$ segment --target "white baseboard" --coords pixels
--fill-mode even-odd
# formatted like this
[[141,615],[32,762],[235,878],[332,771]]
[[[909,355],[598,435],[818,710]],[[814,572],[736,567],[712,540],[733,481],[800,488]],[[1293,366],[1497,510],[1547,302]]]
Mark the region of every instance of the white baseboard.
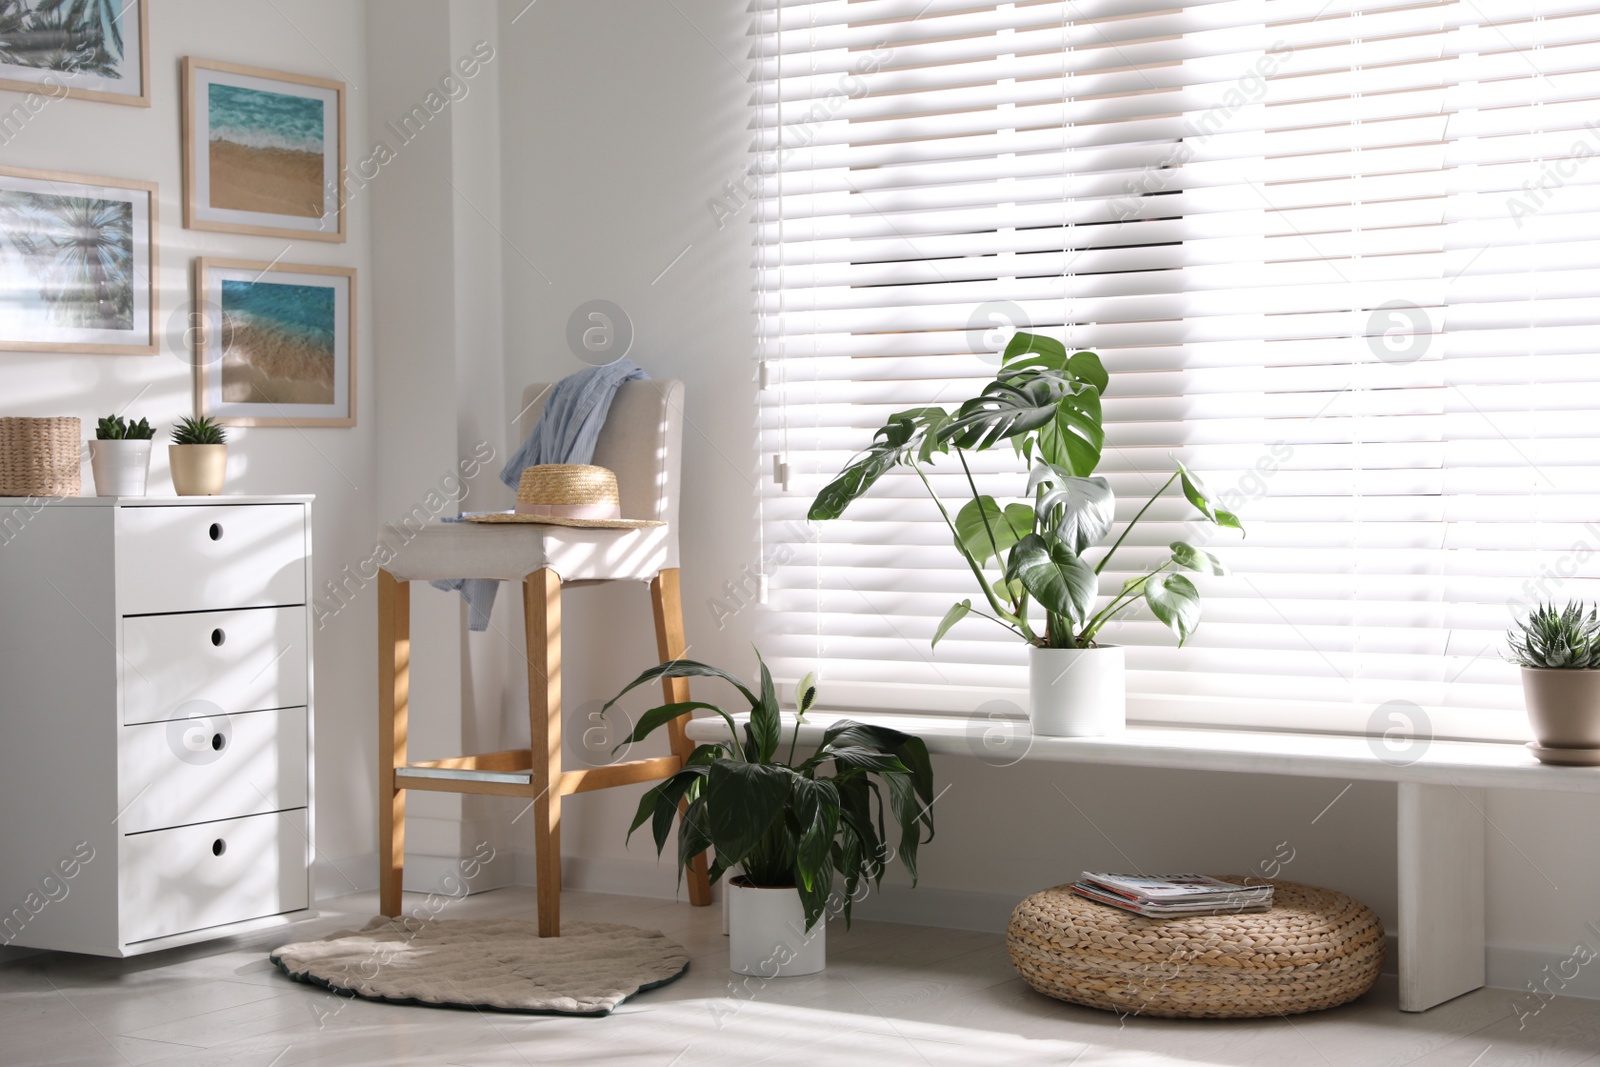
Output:
[[[941,928],[1003,933],[1018,898],[1011,894],[888,884],[856,903],[852,914],[858,918]],[[1574,978],[1560,978],[1574,971],[1571,953],[1517,945],[1487,945],[1487,985],[1510,994],[1522,1012],[1535,1011],[1541,1002],[1525,989],[1530,980],[1564,996],[1600,1000],[1600,959],[1577,969]],[[626,858],[563,856],[563,882],[566,889],[666,900],[687,900],[671,864]],[[377,857],[375,853],[332,862],[319,859],[315,873],[318,898],[377,888]],[[535,857],[530,851],[498,852],[468,884],[470,894],[513,885],[535,885]],[[448,892],[446,878],[461,876],[457,857],[410,855],[407,859],[405,889],[416,892]],[[1389,934],[1385,971],[1393,974],[1398,956],[1395,935]]]
[[[1488,945],[1487,950],[1487,985],[1508,991],[1519,1016],[1538,1009],[1542,1000],[1527,989],[1530,982],[1539,990],[1546,1001],[1551,994],[1600,1000],[1600,958],[1581,965],[1573,952],[1512,945]],[[1592,942],[1587,951],[1593,951]]]
[[[469,895],[515,884],[532,884],[532,865],[528,865],[529,878],[525,883],[513,875],[518,870],[516,858],[509,852],[498,852],[485,862],[480,863],[476,878],[465,878],[463,864],[471,862],[470,857],[420,855],[408,852],[404,873],[403,888],[408,892],[460,895],[460,885],[465,885]],[[378,889],[378,855],[374,852],[333,861],[319,856],[313,866],[313,883],[316,900]]]

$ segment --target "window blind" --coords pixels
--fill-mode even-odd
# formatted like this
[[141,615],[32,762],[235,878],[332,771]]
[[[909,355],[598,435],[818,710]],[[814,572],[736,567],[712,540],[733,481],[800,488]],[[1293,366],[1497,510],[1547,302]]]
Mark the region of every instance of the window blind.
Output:
[[[806,524],[808,503],[893,410],[965,400],[990,376],[1012,328],[1032,329],[1098,352],[1110,372],[1104,473],[1125,523],[1182,459],[1244,523],[1248,535],[1207,532],[1175,492],[1157,503],[1101,578],[1103,594],[1164,558],[1169,541],[1205,542],[1234,573],[1200,578],[1204,621],[1183,649],[1149,614],[1132,614],[1103,636],[1128,647],[1130,719],[1358,730],[1402,717],[1440,735],[1520,737],[1525,732],[1516,670],[1501,658],[1505,625],[1533,599],[1592,596],[1600,541],[1600,368],[1593,351],[1600,279],[1600,4],[1590,0],[1221,0],[983,4],[962,0],[759,0],[751,6],[752,157],[739,200],[754,233],[762,444],[775,463],[761,497],[764,581],[759,643],[782,676],[818,670],[826,698],[846,706],[973,712],[999,698],[1025,705],[1025,648],[998,626],[969,617],[931,650],[933,630],[948,607],[977,589],[915,476],[893,473],[836,522]],[[976,457],[979,488],[1005,501],[1023,495],[1021,462],[1003,447]],[[947,501],[965,494],[959,466],[945,461],[928,474]]]

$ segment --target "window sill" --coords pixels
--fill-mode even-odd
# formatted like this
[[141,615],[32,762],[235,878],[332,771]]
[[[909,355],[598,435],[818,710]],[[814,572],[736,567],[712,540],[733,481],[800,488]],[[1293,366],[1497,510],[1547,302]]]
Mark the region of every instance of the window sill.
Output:
[[[1386,752],[1380,739],[1347,735],[1137,726],[1111,737],[1069,738],[1034,735],[1017,719],[886,713],[835,713],[813,710],[799,731],[800,742],[815,745],[829,725],[843,718],[896,729],[922,737],[932,754],[976,757],[994,766],[1041,761],[1092,763],[1119,766],[1221,771],[1475,787],[1513,788],[1560,792],[1600,793],[1600,768],[1555,766],[1540,763],[1523,745],[1503,742],[1417,741],[1401,752]],[[696,741],[726,740],[727,725],[715,716],[693,720],[687,732]],[[784,715],[784,742],[793,734],[793,716]]]

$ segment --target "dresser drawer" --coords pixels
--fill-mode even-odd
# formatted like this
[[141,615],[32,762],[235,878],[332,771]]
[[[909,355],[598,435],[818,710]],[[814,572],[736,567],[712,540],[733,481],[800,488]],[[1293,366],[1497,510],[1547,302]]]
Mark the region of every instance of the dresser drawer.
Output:
[[305,507],[297,504],[269,505],[163,506],[117,508],[116,566],[119,613],[125,615],[306,603],[306,552]]
[[308,850],[306,813],[303,809],[137,834],[121,838],[120,935],[124,944],[308,908]]
[[126,727],[119,738],[118,827],[124,835],[307,806],[307,712],[304,707],[231,716],[201,717]]
[[128,725],[196,716],[238,713],[308,704],[308,638],[305,608],[297,607],[136,617],[122,619],[122,723]]

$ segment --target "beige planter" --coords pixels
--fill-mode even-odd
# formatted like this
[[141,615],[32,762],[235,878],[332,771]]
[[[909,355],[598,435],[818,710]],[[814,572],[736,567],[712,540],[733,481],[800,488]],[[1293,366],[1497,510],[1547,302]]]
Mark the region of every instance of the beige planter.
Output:
[[1523,667],[1521,671],[1525,701],[1531,727],[1539,745],[1548,749],[1588,749],[1600,751],[1600,669],[1559,669]]
[[227,451],[227,444],[192,444],[188,445],[169,445],[169,460],[174,491],[180,496],[208,496],[221,494],[225,482]]

